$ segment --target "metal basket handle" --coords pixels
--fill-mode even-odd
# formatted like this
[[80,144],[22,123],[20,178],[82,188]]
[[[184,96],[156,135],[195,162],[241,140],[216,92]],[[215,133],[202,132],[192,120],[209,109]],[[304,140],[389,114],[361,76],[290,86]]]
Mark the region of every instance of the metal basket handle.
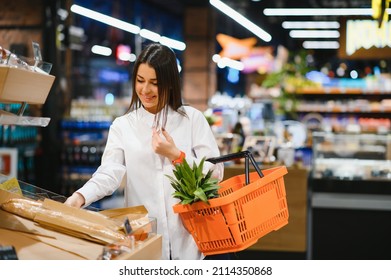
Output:
[[247,150],[243,151],[229,154],[207,159],[207,161],[208,161],[214,164],[224,162],[231,161],[237,159],[245,158],[245,182],[247,186],[250,182],[249,175],[249,162],[250,160],[252,164],[260,177],[260,178],[264,177],[263,173],[262,172],[258,166],[251,152]]

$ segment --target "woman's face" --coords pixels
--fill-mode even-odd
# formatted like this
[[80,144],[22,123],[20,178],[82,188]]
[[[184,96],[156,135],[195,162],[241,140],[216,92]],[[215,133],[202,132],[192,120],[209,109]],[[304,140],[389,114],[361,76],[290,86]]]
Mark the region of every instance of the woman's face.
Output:
[[143,63],[144,64],[140,64],[137,73],[135,86],[136,92],[144,108],[149,112],[154,114],[157,113],[158,95],[158,83],[155,70],[147,64]]

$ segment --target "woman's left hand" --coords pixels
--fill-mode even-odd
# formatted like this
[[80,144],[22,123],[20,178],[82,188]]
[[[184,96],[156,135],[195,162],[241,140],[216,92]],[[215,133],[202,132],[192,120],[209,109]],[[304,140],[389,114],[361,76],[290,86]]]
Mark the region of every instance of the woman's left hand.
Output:
[[163,156],[167,157],[170,161],[174,160],[178,158],[180,154],[180,150],[177,148],[173,139],[166,130],[162,129],[161,134],[155,129],[157,128],[153,128],[152,135],[152,147],[155,152]]

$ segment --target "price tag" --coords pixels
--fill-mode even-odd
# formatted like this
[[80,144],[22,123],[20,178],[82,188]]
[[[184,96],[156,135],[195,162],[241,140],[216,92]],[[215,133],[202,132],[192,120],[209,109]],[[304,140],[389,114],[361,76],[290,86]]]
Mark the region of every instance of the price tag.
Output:
[[130,224],[130,222],[128,218],[126,218],[124,222],[124,228],[127,235],[128,235],[132,232],[132,228]]
[[12,246],[0,246],[0,260],[18,260],[18,258],[14,247]]

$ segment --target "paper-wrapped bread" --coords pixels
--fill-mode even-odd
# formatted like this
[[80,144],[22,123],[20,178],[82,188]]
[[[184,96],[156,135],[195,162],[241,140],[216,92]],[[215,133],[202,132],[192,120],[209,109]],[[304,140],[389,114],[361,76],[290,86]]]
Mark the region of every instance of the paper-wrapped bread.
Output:
[[65,229],[66,233],[74,234],[77,232],[87,235],[104,243],[111,243],[126,240],[125,234],[118,231],[114,228],[111,228],[107,226],[92,222],[74,215],[64,213],[60,211],[45,208],[43,203],[39,201],[36,201],[24,198],[11,198],[0,205],[3,210],[46,225],[47,226],[54,227],[58,230]]
[[33,220],[36,214],[41,213],[43,208],[42,206],[42,202],[23,198],[12,198],[1,204],[1,208],[4,210],[31,220]]

